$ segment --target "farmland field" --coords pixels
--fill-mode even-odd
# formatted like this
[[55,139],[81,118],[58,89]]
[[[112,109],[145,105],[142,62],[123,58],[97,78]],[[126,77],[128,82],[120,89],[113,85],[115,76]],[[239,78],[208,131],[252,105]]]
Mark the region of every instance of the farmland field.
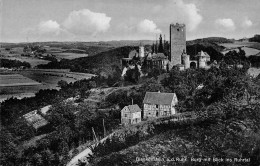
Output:
[[10,75],[0,75],[0,87],[9,86],[20,86],[24,85],[22,86],[31,85],[39,85],[41,84],[35,81],[18,74],[12,74]]
[[225,47],[228,49],[236,48],[239,47],[243,47],[243,46],[256,49],[260,50],[260,43],[254,42],[236,42],[232,43],[224,43],[218,44]]
[[18,98],[29,97],[33,96],[37,92],[41,89],[60,89],[57,85],[59,81],[63,80],[68,82],[68,83],[83,79],[88,79],[92,77],[94,75],[85,73],[68,72],[70,71],[66,69],[29,69],[31,70],[26,70],[8,71],[8,74],[1,74],[0,77],[0,102],[4,100],[13,96]]
[[4,100],[13,96],[19,98],[35,96],[33,95],[41,89],[46,89],[47,87],[33,80],[18,74],[7,74],[5,75],[0,75],[0,102]]
[[25,62],[23,61],[30,63],[31,67],[33,68],[38,65],[42,64],[46,64],[50,62],[50,61],[40,59],[31,57],[22,57],[14,56],[10,57],[10,56],[8,57],[3,58],[6,59],[13,60],[17,60],[23,62]]
[[60,69],[33,69],[31,70],[23,70],[15,71],[15,73],[20,74],[31,79],[41,83],[42,84],[50,89],[59,89],[59,87],[57,87],[57,83],[62,80],[67,81],[68,83],[83,79],[88,79],[93,76],[93,75],[85,73],[81,73],[69,72],[69,70],[64,69],[58,70]]
[[86,57],[88,56],[88,54],[76,53],[63,52],[61,53],[56,53],[54,54],[57,59],[63,59],[61,58],[66,59],[73,59],[77,58]]
[[[260,53],[260,50],[252,48],[246,47],[242,47],[241,49],[245,51],[247,57],[252,55],[256,55]],[[236,50],[238,53],[238,48],[235,48],[221,52],[224,54],[226,54],[228,52],[232,50]]]
[[232,43],[226,43],[218,44],[227,48],[221,53],[225,54],[230,51],[234,50],[238,51],[238,47],[242,47],[240,48],[245,51],[247,57],[252,55],[256,55],[260,53],[260,43],[252,42],[236,42]]

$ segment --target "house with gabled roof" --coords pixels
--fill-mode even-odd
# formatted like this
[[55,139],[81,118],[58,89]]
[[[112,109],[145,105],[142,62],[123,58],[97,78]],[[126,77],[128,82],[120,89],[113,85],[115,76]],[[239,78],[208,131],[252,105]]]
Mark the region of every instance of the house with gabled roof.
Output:
[[47,125],[48,123],[48,121],[44,119],[41,115],[37,113],[37,110],[33,110],[35,111],[32,111],[24,115],[23,116],[24,119],[26,120],[27,124],[32,126],[33,128],[37,130],[42,127]]
[[136,104],[132,105],[129,105],[124,107],[121,111],[121,123],[122,125],[126,125],[135,124],[141,122],[141,115],[142,109],[141,111],[140,107]]
[[167,69],[168,59],[164,54],[164,53],[155,53],[151,54],[152,55],[146,57],[147,65],[148,68],[153,69],[151,68],[165,69],[165,70]]
[[152,92],[146,92],[145,97],[143,101],[144,107],[144,112],[143,117],[144,119],[158,117],[169,116],[175,114],[176,114],[176,110],[175,106],[177,105],[178,101],[177,97],[175,93],[170,93]]

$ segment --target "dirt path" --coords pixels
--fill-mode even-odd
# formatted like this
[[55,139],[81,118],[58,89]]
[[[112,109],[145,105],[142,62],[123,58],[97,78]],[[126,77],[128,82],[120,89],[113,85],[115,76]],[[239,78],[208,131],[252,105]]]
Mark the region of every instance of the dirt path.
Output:
[[101,143],[102,143],[107,140],[107,139],[112,137],[115,133],[115,132],[112,133],[102,139],[98,142],[94,144],[93,144],[89,147],[77,155],[73,158],[71,160],[67,165],[68,166],[77,166],[79,163],[79,161],[86,163],[88,162],[87,159],[88,158],[91,153],[92,155],[92,150],[90,150],[96,147]]

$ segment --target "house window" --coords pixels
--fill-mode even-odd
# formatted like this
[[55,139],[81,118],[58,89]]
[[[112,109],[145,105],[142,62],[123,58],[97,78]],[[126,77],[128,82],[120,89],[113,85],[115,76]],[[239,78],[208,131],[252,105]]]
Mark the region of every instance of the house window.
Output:
[[125,117],[127,117],[127,114],[125,114]]
[[160,107],[158,106],[160,105],[156,105],[156,108]]

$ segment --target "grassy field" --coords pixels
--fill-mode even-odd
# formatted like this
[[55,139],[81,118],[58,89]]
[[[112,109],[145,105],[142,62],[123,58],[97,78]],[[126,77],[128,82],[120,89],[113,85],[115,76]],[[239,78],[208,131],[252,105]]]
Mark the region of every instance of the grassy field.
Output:
[[8,74],[4,75],[0,75],[0,102],[1,102],[9,98],[14,97],[19,98],[30,97],[34,96],[36,92],[37,92],[41,89],[44,89],[49,88],[33,80],[18,74]]
[[30,69],[32,70],[27,70],[9,71],[8,74],[1,74],[0,77],[0,102],[4,100],[13,96],[14,97],[20,98],[27,97],[32,97],[37,92],[41,89],[60,89],[57,85],[59,81],[63,80],[68,82],[68,83],[83,79],[88,79],[92,77],[93,75],[85,73],[79,73],[69,72],[69,70],[61,69],[62,70],[56,69],[53,70],[49,69]]
[[[247,57],[252,55],[256,55],[260,53],[260,50],[248,47],[242,47],[242,50],[244,50],[246,54]],[[233,50],[239,51],[238,48],[232,48],[234,49],[230,49],[222,52],[224,54],[225,54],[230,51]]]
[[76,53],[63,52],[61,53],[56,53],[54,54],[57,59],[63,59],[61,58],[66,59],[73,59],[77,58],[86,57],[88,56],[88,54]]
[[18,74],[12,74],[10,75],[0,75],[0,87],[13,86],[22,86],[35,85],[39,85],[41,84],[33,80]]
[[5,59],[16,60],[24,62],[24,61],[30,63],[31,67],[33,68],[38,65],[42,64],[46,64],[50,62],[50,61],[40,59],[32,57],[24,57],[18,56],[14,57],[16,56],[10,57],[10,56],[3,59]]
[[254,48],[260,50],[260,43],[254,42],[236,42],[232,43],[224,43],[218,44],[225,47],[228,49],[230,49],[244,46],[247,47]]
[[257,77],[260,73],[260,68],[252,68],[252,67],[248,69],[248,74],[249,74],[254,77]]
[[80,73],[70,72],[67,70],[62,70],[64,69],[59,70],[57,69],[53,70],[49,69],[45,70],[41,69],[34,69],[32,70],[24,70],[16,71],[17,74],[20,74],[31,79],[41,83],[42,84],[50,88],[51,89],[59,89],[59,87],[57,87],[57,83],[62,80],[67,81],[68,83],[83,79],[88,79],[93,75],[85,73]]

